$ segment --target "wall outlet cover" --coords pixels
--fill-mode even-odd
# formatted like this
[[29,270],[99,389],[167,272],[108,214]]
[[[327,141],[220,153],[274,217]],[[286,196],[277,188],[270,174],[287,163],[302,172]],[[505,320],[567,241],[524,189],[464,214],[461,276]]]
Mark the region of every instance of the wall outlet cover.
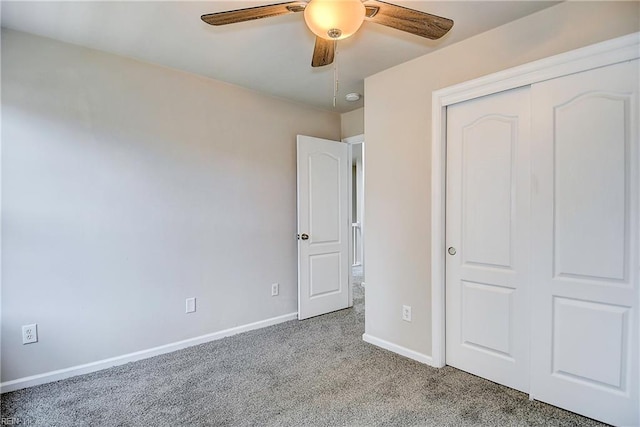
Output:
[[279,284],[277,283],[273,283],[271,286],[271,296],[278,296],[279,294]]
[[409,322],[411,322],[411,316],[412,318],[411,310],[411,306],[403,305],[402,308],[402,320]]
[[186,301],[186,313],[191,313],[196,311],[196,298],[194,297],[190,298],[187,298]]
[[32,324],[28,325],[23,325],[22,328],[22,340],[23,344],[26,344],[35,343],[38,341],[37,328],[37,324]]

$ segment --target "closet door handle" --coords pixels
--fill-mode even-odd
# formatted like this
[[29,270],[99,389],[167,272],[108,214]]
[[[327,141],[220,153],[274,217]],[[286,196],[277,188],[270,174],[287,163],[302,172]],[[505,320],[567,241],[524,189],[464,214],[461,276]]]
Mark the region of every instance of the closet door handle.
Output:
[[457,252],[455,248],[453,247],[449,247],[447,251],[449,254],[450,255],[456,255],[456,251]]

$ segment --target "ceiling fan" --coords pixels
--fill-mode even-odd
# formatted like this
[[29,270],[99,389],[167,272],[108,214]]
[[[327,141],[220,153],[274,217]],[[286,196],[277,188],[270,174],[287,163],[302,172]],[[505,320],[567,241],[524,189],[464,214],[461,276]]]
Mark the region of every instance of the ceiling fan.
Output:
[[310,0],[308,1],[295,1],[201,15],[201,19],[208,24],[216,26],[294,13],[303,12],[305,21],[310,30],[316,35],[315,46],[312,59],[312,68],[331,64],[334,59],[336,41],[344,39],[354,34],[365,20],[431,39],[438,39],[447,33],[453,25],[453,20],[376,0]]

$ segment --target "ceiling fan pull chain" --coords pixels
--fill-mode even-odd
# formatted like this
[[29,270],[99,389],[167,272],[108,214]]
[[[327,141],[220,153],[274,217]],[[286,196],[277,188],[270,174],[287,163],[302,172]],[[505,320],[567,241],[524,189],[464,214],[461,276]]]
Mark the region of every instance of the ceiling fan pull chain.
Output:
[[337,99],[337,94],[339,89],[338,70],[338,58],[337,41],[334,41],[335,62],[333,63],[334,67],[334,82],[333,101],[333,105],[334,109],[336,107]]

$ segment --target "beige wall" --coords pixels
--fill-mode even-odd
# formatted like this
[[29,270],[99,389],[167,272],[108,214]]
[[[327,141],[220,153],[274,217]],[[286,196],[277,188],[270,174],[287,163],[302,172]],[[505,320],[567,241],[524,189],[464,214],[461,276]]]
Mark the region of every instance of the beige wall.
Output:
[[[296,133],[336,140],[340,139],[340,115],[289,103],[206,78],[13,31],[2,31],[2,317],[1,378],[3,382],[125,354],[295,312],[297,308],[296,216]],[[27,345],[21,344],[21,324],[38,323],[40,343]],[[197,297],[197,313],[185,314],[186,297]],[[280,297],[269,296],[272,282],[280,282]]]
[[[640,2],[566,2],[367,78],[365,82],[366,185],[365,192],[365,221],[367,228],[365,259],[367,265],[366,298],[366,333],[427,356],[431,354],[430,265],[430,178],[431,94],[435,90],[501,70],[640,30]],[[402,304],[411,305],[413,321],[408,323],[401,320]]]
[[364,108],[360,108],[349,112],[341,114],[341,134],[342,138],[345,138],[360,135],[364,133]]

